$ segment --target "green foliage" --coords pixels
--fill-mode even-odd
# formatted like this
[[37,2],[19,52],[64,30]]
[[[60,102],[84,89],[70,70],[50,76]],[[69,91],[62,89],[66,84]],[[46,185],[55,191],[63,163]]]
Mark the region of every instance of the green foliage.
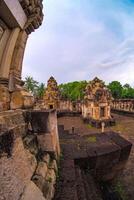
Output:
[[[84,96],[85,89],[88,83],[87,81],[73,81],[75,82],[71,82],[59,85],[59,89],[62,97],[66,99],[68,99],[72,101],[81,100],[83,100]],[[119,81],[113,81],[107,86],[111,91],[113,98],[117,99],[126,98],[134,98],[134,88],[132,87],[128,84],[126,83],[123,87]],[[30,92],[36,97],[40,99],[42,99],[45,91],[45,86],[43,83],[39,83],[30,76],[27,76],[25,79],[25,86],[29,92]]]
[[27,76],[24,81],[25,81],[25,85],[24,85],[29,92],[30,92],[36,97],[40,99],[42,99],[44,94],[45,89],[45,85],[42,83],[39,84],[36,80],[32,79],[34,78],[30,76]]
[[38,82],[33,79],[33,77],[29,76],[28,75],[25,79],[25,86],[29,92],[31,92],[33,95],[35,93],[38,87]]
[[128,84],[126,83],[123,87],[119,81],[114,81],[110,83],[109,83],[108,87],[111,91],[113,98],[117,99],[126,98],[134,98],[134,88],[133,88]]
[[87,128],[91,129],[89,128],[92,128],[91,124],[89,124],[88,123]]
[[120,82],[116,81],[111,81],[113,82],[109,83],[108,87],[111,91],[113,98],[117,99],[121,98],[122,94],[122,86]]
[[45,90],[45,85],[42,83],[38,86],[37,91],[37,97],[41,99],[43,98]]
[[123,87],[122,94],[122,98],[134,98],[134,88],[132,88],[129,84],[125,84]]
[[87,139],[88,142],[95,143],[97,139],[96,136],[89,136]]
[[68,83],[64,84],[60,84],[59,87],[59,89],[61,93],[61,96],[66,99],[68,99],[74,101],[78,100],[82,100],[84,96],[84,91],[87,84],[87,81],[75,81],[73,82]]
[[119,194],[122,199],[123,200],[127,200],[127,197],[123,186],[120,181],[117,181],[116,185],[114,187],[115,192],[117,192]]

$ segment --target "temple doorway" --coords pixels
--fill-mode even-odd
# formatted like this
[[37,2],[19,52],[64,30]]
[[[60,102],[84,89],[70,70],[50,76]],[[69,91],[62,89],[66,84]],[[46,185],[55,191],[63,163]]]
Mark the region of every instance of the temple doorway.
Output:
[[100,117],[105,117],[105,107],[100,107]]
[[55,107],[51,104],[50,106],[49,104],[49,108],[52,109]]

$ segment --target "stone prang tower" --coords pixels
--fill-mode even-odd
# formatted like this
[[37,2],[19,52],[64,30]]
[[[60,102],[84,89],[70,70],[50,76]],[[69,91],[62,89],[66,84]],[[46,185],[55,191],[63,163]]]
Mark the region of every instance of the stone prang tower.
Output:
[[45,108],[48,109],[58,109],[59,107],[60,95],[57,82],[56,81],[54,78],[54,77],[51,76],[47,83],[47,87],[45,91],[44,96]]
[[111,124],[113,120],[111,118],[111,106],[112,96],[110,92],[106,86],[105,86],[104,82],[96,77],[91,81],[88,84],[86,88],[85,93],[84,101],[82,107],[82,112],[83,118],[88,119],[91,123],[92,125],[96,126],[100,126],[102,122],[105,122],[106,125],[110,125]]

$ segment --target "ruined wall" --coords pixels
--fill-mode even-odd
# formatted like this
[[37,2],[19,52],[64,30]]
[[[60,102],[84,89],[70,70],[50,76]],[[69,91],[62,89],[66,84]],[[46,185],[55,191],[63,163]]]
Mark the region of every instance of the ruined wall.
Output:
[[127,111],[134,112],[134,99],[119,99],[117,100],[113,100],[112,105],[112,109],[119,110]]
[[[60,151],[59,146],[58,134],[57,129],[57,120],[55,112],[47,112],[39,113],[35,113],[36,121],[40,115],[43,120],[43,125],[40,124],[39,128],[35,134],[35,122],[33,126],[34,117],[33,113],[27,112],[23,112],[20,110],[18,111],[9,111],[0,113],[0,173],[0,200],[30,200],[28,199],[37,200],[49,200],[53,198],[54,192],[54,185],[56,180],[57,170],[57,164]],[[39,124],[36,122],[36,129]],[[44,132],[42,132],[42,128],[44,128]]]
[[71,101],[69,100],[65,100],[61,99],[59,105],[60,103],[59,110],[64,111],[72,111],[73,110],[73,106]]

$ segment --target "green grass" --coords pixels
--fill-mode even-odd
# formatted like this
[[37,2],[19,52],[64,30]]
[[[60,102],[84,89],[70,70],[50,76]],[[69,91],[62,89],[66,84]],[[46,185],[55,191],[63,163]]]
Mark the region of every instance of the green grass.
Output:
[[120,196],[123,200],[128,200],[127,195],[126,197],[125,191],[123,187],[123,186],[119,180],[114,187],[114,189]]
[[87,128],[91,129],[93,127],[89,124],[88,123]]
[[88,142],[95,143],[97,140],[96,136],[90,136],[86,139]]

